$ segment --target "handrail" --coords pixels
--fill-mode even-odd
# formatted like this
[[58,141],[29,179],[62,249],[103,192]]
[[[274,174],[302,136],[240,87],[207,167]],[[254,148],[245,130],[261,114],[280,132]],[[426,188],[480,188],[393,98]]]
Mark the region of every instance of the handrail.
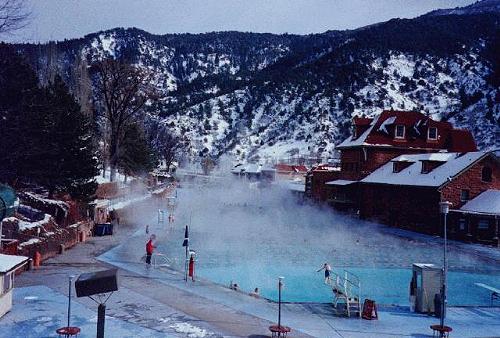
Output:
[[[152,257],[152,262],[154,267],[170,267],[176,261],[171,259],[166,255],[161,253],[154,253]],[[158,264],[157,263],[157,262],[159,259],[164,263]]]

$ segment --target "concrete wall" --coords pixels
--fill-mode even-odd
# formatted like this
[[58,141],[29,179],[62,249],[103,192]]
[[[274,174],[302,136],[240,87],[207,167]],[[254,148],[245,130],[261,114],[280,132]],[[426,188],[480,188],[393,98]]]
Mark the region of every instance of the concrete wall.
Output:
[[[13,290],[11,288],[7,293],[3,294],[0,294],[0,318],[8,312],[12,307],[12,294]],[[3,275],[0,275],[0,278],[3,279]]]

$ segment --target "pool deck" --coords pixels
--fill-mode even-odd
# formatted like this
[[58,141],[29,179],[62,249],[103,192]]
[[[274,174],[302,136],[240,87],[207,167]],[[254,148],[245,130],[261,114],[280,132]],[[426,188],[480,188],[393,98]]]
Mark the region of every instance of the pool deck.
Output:
[[[11,333],[9,337],[36,328],[35,334],[27,337],[55,337],[54,328],[62,325],[66,314],[65,297],[67,293],[67,275],[113,267],[119,267],[120,290],[111,297],[107,305],[108,319],[106,329],[106,337],[126,337],[125,331],[136,337],[258,337],[269,336],[268,327],[277,320],[277,304],[263,299],[255,299],[243,293],[234,291],[206,281],[184,283],[182,274],[173,270],[146,268],[142,263],[123,260],[113,247],[125,242],[137,229],[132,226],[120,228],[113,237],[94,238],[45,262],[41,269],[24,273],[17,277],[13,311],[0,320],[0,330]],[[283,324],[292,327],[292,337],[432,337],[429,326],[439,322],[438,318],[409,312],[407,308],[392,307],[378,309],[379,320],[370,321],[335,317],[331,304],[283,304]],[[500,330],[500,308],[457,307],[449,309],[446,323],[454,329],[452,337],[498,337]],[[89,299],[74,298],[74,312],[76,323],[86,331],[80,337],[93,337],[95,328],[96,305]],[[46,307],[34,306],[32,296],[44,300]]]

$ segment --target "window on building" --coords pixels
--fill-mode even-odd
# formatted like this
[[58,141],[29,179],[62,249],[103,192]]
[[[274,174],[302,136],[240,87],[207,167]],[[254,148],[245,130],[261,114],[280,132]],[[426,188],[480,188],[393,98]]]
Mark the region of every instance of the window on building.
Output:
[[460,199],[463,203],[464,202],[469,200],[470,191],[466,189],[463,189],[461,190]]
[[395,138],[400,139],[404,139],[405,135],[405,126],[403,125],[396,125],[395,132]]
[[478,229],[486,230],[489,229],[489,221],[484,219],[478,221]]
[[428,132],[428,139],[431,140],[437,140],[438,136],[438,132],[436,127],[429,127]]
[[486,166],[482,168],[482,181],[487,182],[491,182],[492,180],[492,168],[487,166]]
[[422,161],[422,166],[421,173],[426,174],[430,172],[430,166],[428,162],[426,161]]
[[465,231],[466,229],[466,224],[467,226],[466,219],[464,218],[460,218],[459,221],[459,230],[461,231]]

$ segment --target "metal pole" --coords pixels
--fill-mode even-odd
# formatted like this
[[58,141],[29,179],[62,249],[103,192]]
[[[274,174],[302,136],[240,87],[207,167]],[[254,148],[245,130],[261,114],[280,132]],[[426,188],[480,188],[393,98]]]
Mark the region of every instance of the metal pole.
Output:
[[[440,324],[442,328],[444,325],[444,321],[446,314],[447,296],[446,298],[447,270],[447,213],[444,213],[444,230],[443,263],[443,277],[442,294],[441,315],[441,319]],[[444,336],[444,332],[442,332],[441,334],[442,338]]]
[[186,245],[185,258],[185,282],[187,282],[188,278],[188,245]]
[[70,327],[71,306],[72,290],[71,286],[72,284],[72,280],[74,276],[69,276],[68,285],[68,293],[69,297],[68,304],[67,323],[67,327]]
[[282,281],[284,277],[280,277],[278,278],[279,280],[278,286],[279,292],[278,303],[279,307],[278,316],[278,329],[279,329],[278,333],[278,337],[280,337],[281,333],[280,328],[281,330],[281,300],[282,288],[283,284]]
[[[282,327],[281,326],[281,280],[279,280],[279,304],[278,321],[278,328]],[[279,333],[278,334],[279,336]]]
[[98,309],[97,331],[97,333],[96,338],[104,338],[105,317],[105,312],[106,308],[105,304],[99,304]]

